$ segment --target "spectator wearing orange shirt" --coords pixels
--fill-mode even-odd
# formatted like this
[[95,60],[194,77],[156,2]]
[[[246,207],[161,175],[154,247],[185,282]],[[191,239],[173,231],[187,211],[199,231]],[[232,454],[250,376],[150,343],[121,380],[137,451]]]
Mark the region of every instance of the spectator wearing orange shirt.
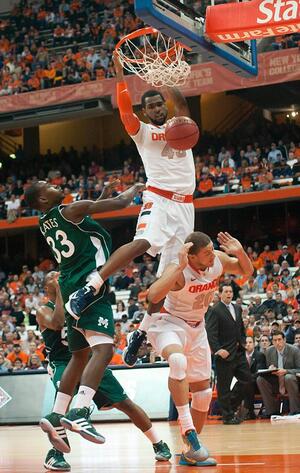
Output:
[[269,245],[265,245],[264,247],[264,251],[260,253],[259,257],[263,260],[264,264],[265,264],[267,260],[273,261],[274,259],[273,253],[270,249],[270,247]]
[[241,183],[243,192],[251,192],[252,190],[252,182],[251,175],[247,173],[243,175],[241,179]]
[[298,263],[299,260],[300,262],[300,244],[298,244],[296,248],[296,251],[294,255],[294,263],[296,267]]
[[196,193],[196,197],[205,197],[213,195],[213,190],[212,192],[213,186],[213,181],[209,176],[207,173],[203,173],[199,183],[195,195]]
[[26,352],[21,351],[21,347],[20,345],[15,343],[13,346],[13,350],[12,352],[8,354],[6,358],[13,364],[16,360],[17,359],[21,359],[23,364],[26,365],[28,361],[28,354],[24,353]]
[[63,198],[62,204],[65,205],[72,203],[74,200],[73,196],[72,196],[70,188],[66,187],[63,192],[64,192],[64,200]]
[[35,342],[33,341],[31,342],[30,342],[28,347],[29,351],[29,357],[34,354],[38,356],[42,362],[43,360],[44,362],[45,358],[42,352],[37,349],[37,346]]

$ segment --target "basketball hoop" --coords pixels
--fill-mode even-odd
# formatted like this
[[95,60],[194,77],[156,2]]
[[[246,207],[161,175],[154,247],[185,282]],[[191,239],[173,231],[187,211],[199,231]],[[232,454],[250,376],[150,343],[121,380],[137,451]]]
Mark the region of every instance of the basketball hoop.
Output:
[[164,35],[160,32],[151,27],[145,27],[131,33],[123,37],[117,44],[115,49],[118,54],[123,67],[128,71],[137,75],[143,80],[155,87],[169,86],[170,87],[184,85],[191,71],[191,67],[183,58],[183,51],[191,49],[173,39]]

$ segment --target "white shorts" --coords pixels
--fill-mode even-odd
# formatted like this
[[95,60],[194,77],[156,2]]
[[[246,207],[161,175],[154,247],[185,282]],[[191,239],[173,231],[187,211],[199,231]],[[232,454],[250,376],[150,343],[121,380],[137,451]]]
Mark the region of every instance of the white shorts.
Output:
[[152,256],[155,256],[161,252],[161,259],[157,275],[160,276],[164,268],[169,264],[178,260],[178,253],[187,236],[194,231],[194,207],[193,203],[179,203],[163,197],[150,191],[144,191],[143,196],[143,205],[137,222],[136,233],[134,239],[144,239],[148,241],[151,246],[147,252]]
[[177,344],[181,346],[187,359],[187,380],[191,383],[210,379],[211,375],[211,351],[208,342],[204,320],[198,327],[192,328],[183,320],[167,314],[152,314],[150,317],[154,319],[147,332],[147,338],[157,352],[161,355],[163,351],[168,345]]

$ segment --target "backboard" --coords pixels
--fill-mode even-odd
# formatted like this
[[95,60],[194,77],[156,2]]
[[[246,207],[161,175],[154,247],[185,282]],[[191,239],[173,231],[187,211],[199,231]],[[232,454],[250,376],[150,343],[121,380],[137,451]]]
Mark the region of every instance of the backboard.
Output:
[[146,24],[154,27],[166,35],[171,37],[191,48],[192,52],[200,55],[200,62],[215,62],[227,68],[236,74],[243,77],[250,77],[257,74],[258,70],[257,65],[257,61],[256,40],[251,40],[241,41],[237,43],[215,43],[209,39],[205,33],[205,7],[203,12],[194,10],[190,5],[198,5],[203,2],[188,0],[135,0],[135,9],[136,15],[142,19]]

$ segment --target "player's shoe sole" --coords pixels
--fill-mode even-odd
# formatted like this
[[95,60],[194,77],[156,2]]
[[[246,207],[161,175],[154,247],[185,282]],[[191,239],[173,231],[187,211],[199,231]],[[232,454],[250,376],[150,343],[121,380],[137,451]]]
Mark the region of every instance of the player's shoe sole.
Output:
[[180,456],[179,465],[189,466],[202,467],[206,467],[217,466],[217,462],[214,458],[210,457],[209,456],[206,460],[193,462],[186,458],[185,457],[183,453]]
[[68,300],[65,305],[66,312],[67,311],[75,320],[79,320],[80,318],[81,317],[77,315],[72,311],[71,307],[70,300]]
[[48,436],[49,440],[54,447],[58,450],[63,453],[70,453],[71,450],[69,444],[63,439],[67,440],[67,436],[64,428],[61,424],[61,426],[54,427],[46,418],[42,418],[44,419],[41,419],[39,424],[41,428]]

